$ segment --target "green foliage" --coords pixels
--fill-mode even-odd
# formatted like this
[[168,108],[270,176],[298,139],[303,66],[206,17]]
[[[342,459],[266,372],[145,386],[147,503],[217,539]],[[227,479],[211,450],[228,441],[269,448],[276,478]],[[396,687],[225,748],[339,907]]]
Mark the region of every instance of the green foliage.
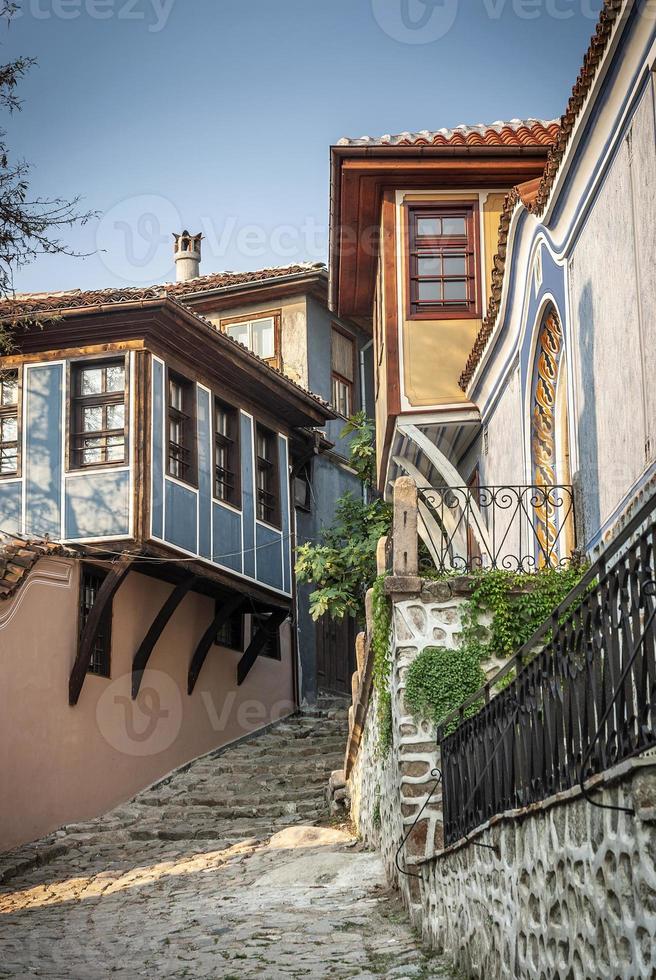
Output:
[[373,620],[372,641],[373,663],[373,684],[378,696],[377,720],[378,724],[378,747],[381,754],[386,755],[392,744],[392,704],[389,684],[392,666],[391,653],[392,607],[389,599],[385,592],[385,576],[381,575],[375,581],[373,588]]
[[[515,573],[494,569],[477,571],[473,576],[474,584],[471,599],[462,612],[463,636],[462,648],[476,654],[480,660],[512,656],[528,640],[578,583],[585,571],[585,567],[572,565],[562,568],[545,568],[533,573]],[[481,619],[486,614],[491,614],[492,619],[490,627],[483,626]]]
[[[376,551],[378,540],[389,532],[391,523],[391,508],[382,500],[376,497],[367,501],[348,492],[336,502],[334,524],[323,531],[319,542],[302,544],[296,551],[296,570],[298,581],[313,584],[315,589],[310,598],[310,613],[315,620],[326,613],[337,620],[349,615],[362,621],[364,617],[364,598],[367,590],[376,577]],[[361,412],[349,421],[342,434],[352,436],[350,447],[350,462],[364,486],[369,485],[375,468],[375,455],[372,424]]]
[[[484,684],[485,677],[476,653],[466,649],[452,650],[442,647],[426,647],[411,665],[406,676],[405,703],[414,715],[438,724],[452,711],[457,708]],[[480,706],[475,703],[466,711],[466,716],[476,713]]]

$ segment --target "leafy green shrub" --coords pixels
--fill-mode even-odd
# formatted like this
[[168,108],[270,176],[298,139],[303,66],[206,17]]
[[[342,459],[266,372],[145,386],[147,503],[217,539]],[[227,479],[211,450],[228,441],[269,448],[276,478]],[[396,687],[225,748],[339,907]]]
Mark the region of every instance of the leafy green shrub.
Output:
[[[470,650],[452,650],[442,647],[427,647],[421,652],[410,666],[406,677],[405,700],[407,706],[414,716],[440,724],[449,713],[457,708],[484,684],[485,678],[478,655]],[[476,713],[480,706],[474,703],[466,712],[466,716]]]

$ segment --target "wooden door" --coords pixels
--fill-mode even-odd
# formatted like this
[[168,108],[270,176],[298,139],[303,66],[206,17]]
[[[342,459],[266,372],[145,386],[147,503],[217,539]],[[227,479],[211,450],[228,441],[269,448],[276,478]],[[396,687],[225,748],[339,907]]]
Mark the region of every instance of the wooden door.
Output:
[[352,617],[346,617],[342,620],[334,620],[324,615],[316,624],[317,676],[317,684],[319,690],[351,694],[351,678],[355,668],[355,646],[356,624]]

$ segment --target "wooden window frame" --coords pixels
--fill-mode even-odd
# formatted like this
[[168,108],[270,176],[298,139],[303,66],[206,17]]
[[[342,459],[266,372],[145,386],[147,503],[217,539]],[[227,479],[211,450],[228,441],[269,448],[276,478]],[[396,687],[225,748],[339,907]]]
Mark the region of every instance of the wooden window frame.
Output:
[[[254,451],[255,459],[255,465],[256,517],[258,521],[280,530],[281,524],[281,509],[282,505],[280,489],[279,455],[278,448],[278,433],[259,422],[255,422],[255,441]],[[273,452],[273,460],[267,460],[259,456],[258,449],[259,435],[261,431],[271,441]],[[261,497],[264,493],[273,499],[273,504],[267,506],[270,512],[269,516],[260,516],[263,503]],[[259,485],[259,477],[261,472],[267,472],[269,484],[273,489],[262,490]]]
[[[5,472],[0,472],[0,480],[15,480],[21,478],[22,452],[21,454],[22,442],[22,372],[20,368],[0,368],[0,384],[4,376],[11,375],[16,375],[16,403],[11,405],[0,405],[0,420],[16,418],[16,470]],[[13,441],[5,443],[0,443],[0,452],[2,446],[13,446]]]
[[[67,389],[68,393],[66,442],[67,448],[67,471],[91,471],[99,469],[127,467],[130,462],[129,422],[130,418],[129,360],[125,354],[113,357],[105,356],[72,360],[67,363]],[[102,460],[98,462],[86,463],[81,460],[83,449],[76,445],[77,439],[108,437],[121,431],[120,429],[107,430],[85,433],[82,424],[82,411],[84,407],[100,407],[123,404],[124,410],[123,443],[123,460]],[[78,389],[78,381],[84,370],[108,367],[122,365],[124,373],[124,385],[123,392],[83,396]]]
[[[92,653],[91,659],[86,672],[107,679],[111,679],[111,654],[113,603],[109,603],[101,621],[96,638],[96,648],[100,643],[100,663],[95,667],[96,649]],[[79,596],[78,607],[78,645],[81,639],[86,619],[93,608],[93,604],[87,609],[85,617],[85,596],[86,584],[89,577],[93,576],[98,579],[98,592],[108,573],[107,569],[88,563],[81,563],[80,570]]]
[[270,358],[261,358],[266,363],[280,370],[283,369],[281,346],[281,335],[282,313],[282,309],[275,309],[225,318],[220,319],[220,328],[222,332],[227,333],[227,328],[241,323],[251,323],[266,319],[273,319],[274,325],[274,355]]
[[[212,429],[213,436],[212,451],[212,490],[214,500],[240,510],[242,503],[240,418],[240,410],[234,405],[213,394],[213,406]],[[218,469],[216,461],[216,449],[219,444],[227,446],[229,457],[229,465],[226,471],[233,476],[233,483],[228,497],[220,497],[218,490],[221,482],[218,478]],[[219,407],[226,411],[231,419],[232,432],[228,436],[224,436],[217,430],[217,411]]]
[[[230,643],[220,642],[218,633],[214,643],[224,649],[232,650],[236,652],[243,653],[245,649],[245,634],[244,613],[239,610],[233,613],[229,620],[225,623],[223,628],[233,628],[236,624],[239,631],[239,637],[236,642],[232,641]],[[215,616],[225,604],[225,599],[217,599],[215,602]]]
[[[334,322],[331,325],[331,402],[332,406],[342,417],[347,419],[353,415],[357,410],[355,402],[356,381],[358,368],[357,357],[357,344],[356,337],[349,331],[345,329],[338,324]],[[338,333],[351,342],[353,354],[352,358],[353,364],[353,380],[349,379],[332,369],[332,346],[333,332]],[[342,415],[336,403],[334,387],[335,382],[339,382],[348,388],[349,392],[350,412]]]
[[[481,315],[481,287],[480,280],[481,260],[480,237],[480,210],[478,201],[471,200],[463,201],[411,202],[405,204],[405,216],[406,238],[408,250],[405,264],[406,280],[406,315],[409,320],[479,319]],[[465,302],[443,306],[438,303],[418,300],[418,259],[427,253],[444,255],[450,251],[465,252],[467,257],[466,277],[468,284],[468,297]],[[417,244],[416,227],[417,218],[465,217],[467,230],[466,243],[460,236],[428,238]],[[432,279],[443,279],[447,277],[425,277]]]
[[[193,488],[198,488],[198,445],[196,395],[196,382],[192,379],[167,366],[166,373],[166,472],[167,476]],[[175,472],[172,463],[171,448],[172,444],[189,454],[189,460],[186,464],[187,470],[185,476]],[[188,428],[189,432],[181,443],[172,443],[170,429],[172,421],[181,421]],[[174,408],[171,403],[171,382],[177,383],[182,387],[184,404],[182,409]]]
[[[310,459],[301,466],[299,470],[295,472],[294,479],[292,485],[294,489],[294,495],[293,504],[295,509],[308,514],[312,513],[313,485],[314,470],[313,459]],[[296,492],[296,486],[297,482],[302,482],[306,489],[306,494],[307,502],[299,502]]]

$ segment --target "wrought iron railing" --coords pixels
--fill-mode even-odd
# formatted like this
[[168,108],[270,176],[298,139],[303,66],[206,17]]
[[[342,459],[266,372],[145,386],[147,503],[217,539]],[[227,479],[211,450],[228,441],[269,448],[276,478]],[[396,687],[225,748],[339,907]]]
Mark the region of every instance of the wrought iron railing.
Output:
[[545,566],[557,566],[569,562],[575,546],[574,498],[572,488],[564,485],[544,486],[501,486],[418,488],[419,515],[425,532],[424,540],[432,562],[440,572],[460,571],[465,572],[484,567],[529,572]]
[[[656,745],[656,496],[646,503],[550,618],[498,675],[444,720],[438,735],[442,757],[445,842],[454,843],[499,813],[528,806],[580,784],[620,762]],[[480,705],[482,710],[467,718]]]

